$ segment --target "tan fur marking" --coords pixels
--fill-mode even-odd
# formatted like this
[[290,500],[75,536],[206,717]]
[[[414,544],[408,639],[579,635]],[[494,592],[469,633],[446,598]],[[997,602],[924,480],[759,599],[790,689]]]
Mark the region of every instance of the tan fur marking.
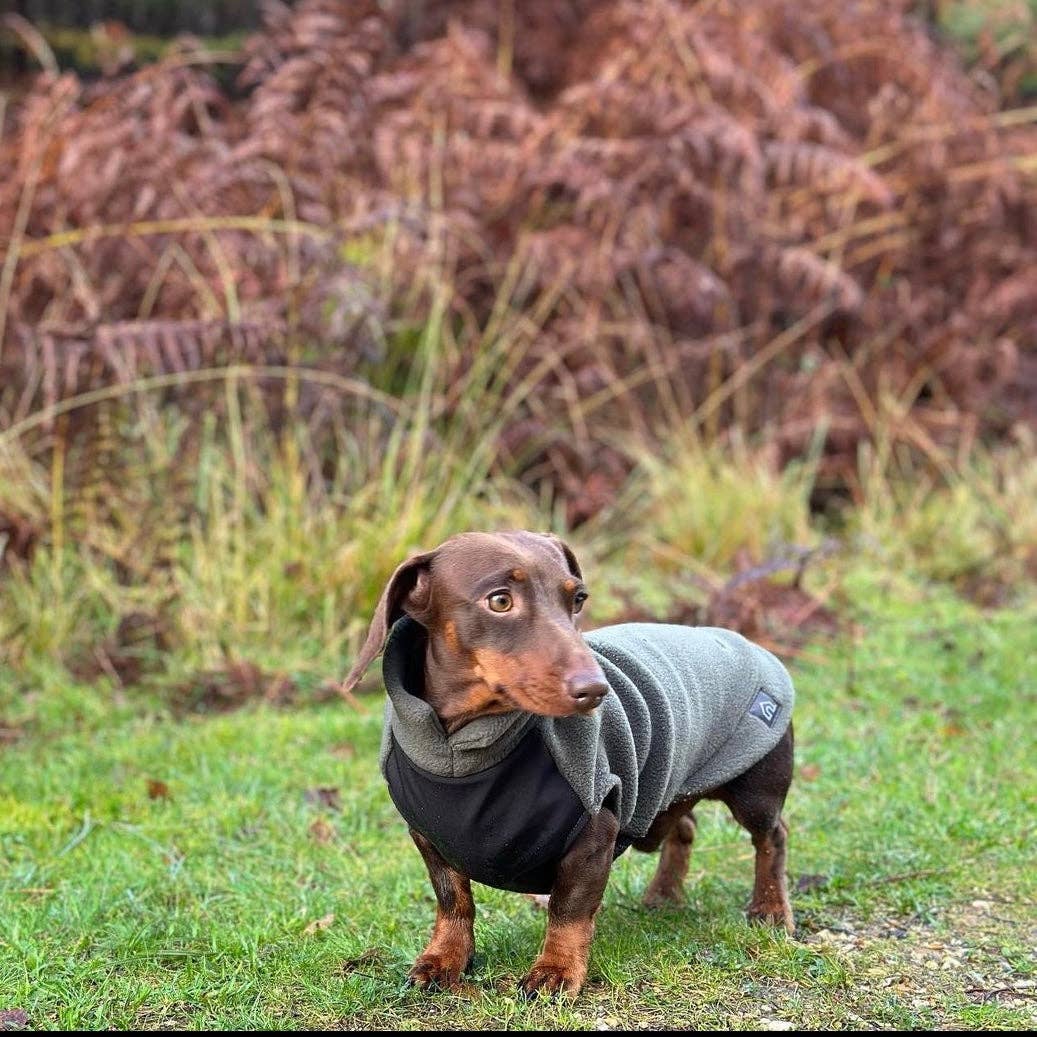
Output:
[[447,989],[456,990],[461,987],[462,976],[474,952],[474,938],[473,927],[474,907],[470,892],[455,881],[459,913],[454,915],[446,914],[438,905],[433,934],[428,945],[416,961],[410,972],[411,981],[421,987],[434,985]]
[[575,590],[576,586],[576,581],[570,578],[564,581],[562,586],[566,593],[572,594]]
[[493,687],[499,684],[507,687],[521,677],[524,671],[528,672],[528,663],[524,662],[523,657],[491,649],[479,648],[472,651],[475,659],[474,674]]
[[567,963],[578,962],[585,962],[595,927],[593,917],[565,923],[557,923],[549,926],[545,939],[545,945],[542,954],[547,957]]
[[479,715],[493,711],[491,707],[501,704],[501,698],[491,687],[481,686],[476,686],[468,693],[460,704],[458,714],[466,716]]
[[527,578],[527,573],[522,568],[516,568],[512,570],[510,574],[513,580],[517,582],[524,582]]
[[492,649],[474,649],[473,654],[475,662],[473,674],[484,682],[495,697],[497,687],[502,685],[511,703],[525,709],[550,715],[564,715],[567,704],[563,698],[564,690],[559,674],[536,652],[520,655],[502,652]]
[[459,650],[459,642],[456,625],[453,620],[447,620],[444,626],[444,637],[450,649],[455,652]]
[[530,990],[541,989],[552,992],[563,990],[573,993],[578,992],[586,979],[590,946],[594,931],[593,917],[565,923],[549,922],[543,948],[523,984]]

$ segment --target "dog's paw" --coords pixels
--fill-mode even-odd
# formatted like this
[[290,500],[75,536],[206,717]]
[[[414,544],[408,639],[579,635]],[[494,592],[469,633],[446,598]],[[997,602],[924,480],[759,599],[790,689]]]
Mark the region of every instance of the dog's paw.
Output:
[[408,985],[423,989],[457,992],[463,986],[463,974],[471,962],[460,965],[456,962],[449,962],[437,955],[423,956],[415,962],[408,975],[407,980]]
[[586,976],[586,968],[555,962],[537,962],[519,984],[519,991],[527,997],[531,998],[543,995],[555,996],[562,993],[574,995],[581,989]]
[[749,906],[747,913],[748,920],[752,923],[783,928],[791,935],[794,933],[795,927],[791,908],[788,904],[779,901],[772,903],[754,903]]

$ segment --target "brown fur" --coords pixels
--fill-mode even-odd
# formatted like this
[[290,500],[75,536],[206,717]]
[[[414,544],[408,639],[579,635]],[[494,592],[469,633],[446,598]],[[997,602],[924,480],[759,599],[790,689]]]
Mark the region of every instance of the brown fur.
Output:
[[[424,625],[429,635],[424,668],[426,698],[449,734],[479,716],[519,709],[546,716],[568,716],[593,711],[607,687],[603,673],[577,629],[575,596],[584,591],[582,572],[570,547],[554,537],[525,532],[462,534],[398,567],[383,592],[364,646],[343,688],[349,692],[380,650],[394,621],[405,612]],[[644,896],[647,906],[680,903],[695,835],[693,808],[699,798],[721,799],[751,835],[756,854],[754,887],[748,918],[794,930],[785,877],[787,827],[780,814],[792,778],[793,736],[791,724],[776,747],[745,773],[701,797],[679,801],[660,814],[634,848],[647,852],[661,850],[658,868]],[[542,951],[519,987],[528,995],[578,992],[586,978],[590,943],[612,861],[619,824],[613,812],[605,808],[590,818],[559,866],[548,904],[548,926]],[[432,939],[409,973],[410,982],[419,986],[457,990],[474,950],[474,906],[468,877],[452,869],[423,835],[410,831],[424,859],[438,900]],[[489,609],[489,597],[508,593],[511,607],[501,613]]]
[[460,985],[462,976],[469,966],[474,950],[474,903],[468,878],[451,868],[429,841],[411,828],[410,833],[425,862],[437,899],[436,921],[430,942],[416,961],[407,978],[412,985],[455,991]]

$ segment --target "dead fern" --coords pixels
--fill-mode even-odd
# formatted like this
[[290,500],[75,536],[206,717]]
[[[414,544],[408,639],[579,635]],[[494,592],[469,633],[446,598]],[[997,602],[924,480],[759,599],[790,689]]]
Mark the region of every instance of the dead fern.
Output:
[[[997,102],[915,18],[908,0],[841,7],[819,0],[704,5],[678,0],[498,4],[485,0],[303,0],[293,5],[269,1],[263,28],[245,44],[239,93],[224,92],[185,46],[155,66],[91,83],[42,72],[5,115],[0,179],[0,427],[59,411],[62,402],[164,378],[157,405],[176,407],[189,424],[217,402],[176,380],[230,364],[302,363],[347,376],[381,362],[396,327],[418,327],[445,292],[457,338],[445,362],[459,384],[508,313],[516,379],[535,378],[539,387],[503,439],[502,458],[565,499],[575,521],[604,505],[629,468],[622,437],[664,435],[673,422],[708,413],[707,435],[771,433],[785,458],[805,450],[820,426],[827,430],[821,465],[825,479],[852,478],[860,442],[875,434],[875,400],[888,397],[908,411],[893,431],[907,450],[964,449],[977,434],[1003,435],[1037,410],[1037,188],[1031,171],[1037,140],[1031,119],[997,110]],[[268,384],[261,389],[273,424],[290,410],[312,427],[314,479],[343,419],[339,402],[310,385],[290,398]],[[111,430],[77,404],[63,427],[72,455],[96,436],[82,491],[96,500]],[[745,367],[763,354],[773,359],[749,378]],[[462,402],[448,390],[442,414]]]

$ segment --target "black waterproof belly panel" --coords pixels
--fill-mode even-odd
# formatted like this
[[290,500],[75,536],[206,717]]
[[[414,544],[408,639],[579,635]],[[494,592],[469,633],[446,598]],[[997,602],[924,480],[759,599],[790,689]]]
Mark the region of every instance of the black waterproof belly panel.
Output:
[[[409,825],[428,838],[452,867],[476,881],[497,888],[526,893],[550,893],[558,865],[589,816],[568,782],[563,778],[536,730],[525,736],[505,759],[485,770],[463,777],[442,777],[415,766],[393,739],[386,763],[386,777],[393,802]],[[617,849],[617,855],[629,844],[626,839]]]

